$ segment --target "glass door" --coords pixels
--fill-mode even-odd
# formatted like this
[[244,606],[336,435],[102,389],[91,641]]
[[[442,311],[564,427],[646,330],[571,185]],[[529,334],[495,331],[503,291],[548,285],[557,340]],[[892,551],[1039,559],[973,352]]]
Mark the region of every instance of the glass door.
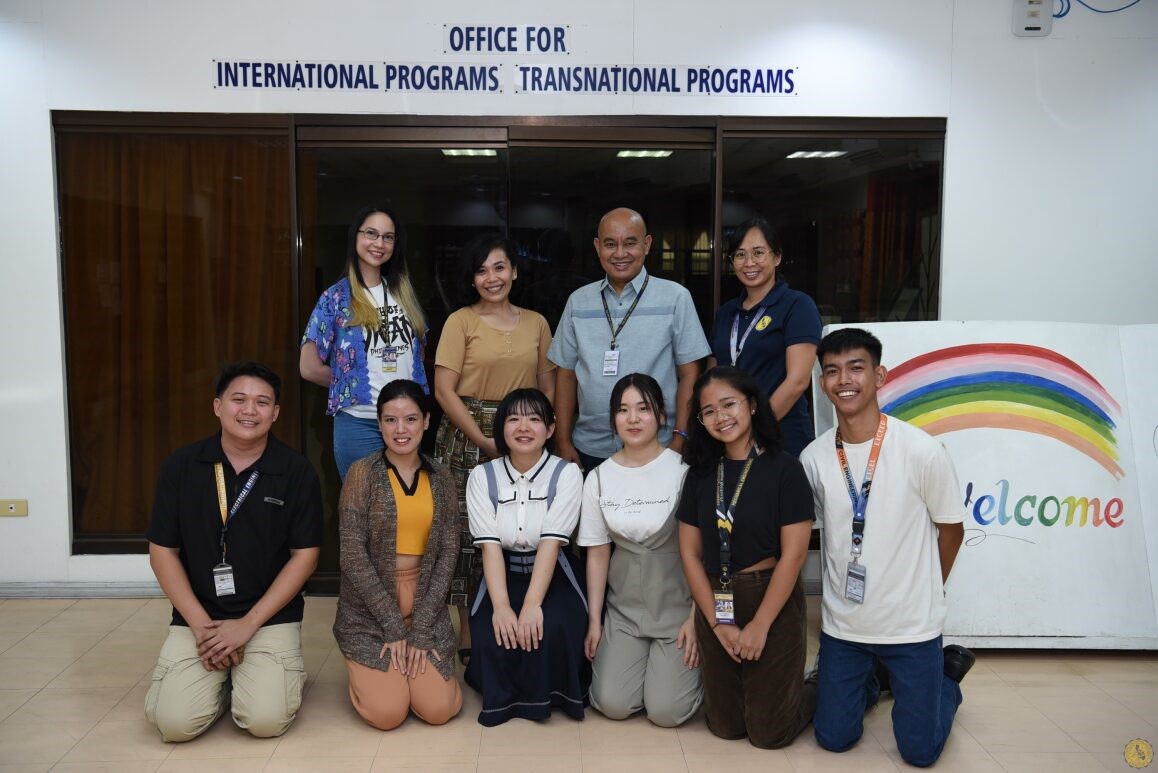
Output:
[[[414,128],[359,130],[313,127],[299,131],[297,175],[302,254],[301,313],[304,321],[322,291],[342,275],[349,218],[364,205],[379,204],[395,210],[408,236],[407,259],[412,279],[430,323],[426,362],[431,377],[438,335],[447,316],[462,303],[462,288],[469,280],[460,262],[460,250],[476,235],[495,231],[516,241],[519,276],[513,301],[544,314],[553,330],[571,291],[603,275],[593,247],[599,217],[614,207],[627,206],[641,211],[655,240],[647,270],[690,287],[705,325],[712,315],[712,199],[713,151],[708,134],[698,130],[694,143],[673,141],[670,132],[654,140],[636,135],[616,141],[583,135],[538,139],[525,129],[521,140],[507,142],[505,132],[490,127],[423,130]],[[340,485],[332,453],[332,418],[325,416],[326,390],[306,383],[302,394],[304,449],[322,476],[327,506],[325,543],[317,584],[322,589],[337,575],[337,503]],[[440,415],[435,411],[424,447],[430,449]]]
[[[430,325],[424,359],[428,374],[433,375],[437,336],[446,318],[459,304],[459,253],[462,246],[479,233],[507,231],[507,150],[486,147],[468,155],[455,152],[462,148],[431,147],[423,142],[373,147],[324,146],[298,148],[299,221],[301,225],[302,260],[301,307],[305,321],[321,293],[344,273],[347,232],[353,215],[365,205],[385,206],[395,212],[407,236],[406,258],[410,275]],[[327,390],[308,383],[303,386],[303,448],[322,478],[326,511],[326,532],[317,579],[336,578],[338,545],[337,501],[341,486],[332,451],[332,418],[325,415]],[[423,449],[432,451],[434,431],[441,417],[436,405]]]
[[[852,128],[838,136],[724,136],[722,143],[722,226],[725,250],[734,226],[754,215],[764,216],[778,231],[785,248],[779,278],[814,298],[825,322],[853,322],[923,320],[938,318],[943,132],[909,132],[910,136],[864,136]],[[722,298],[727,299],[741,291],[729,264],[722,271]]]
[[648,272],[687,285],[705,322],[710,323],[712,308],[711,282],[712,182],[713,154],[710,148],[676,149],[632,144],[577,147],[512,147],[510,151],[511,181],[511,235],[519,247],[523,270],[532,279],[521,288],[532,296],[527,305],[543,314],[554,328],[572,290],[604,276],[593,245],[600,217],[612,208],[626,206],[641,212],[654,241],[646,265]]

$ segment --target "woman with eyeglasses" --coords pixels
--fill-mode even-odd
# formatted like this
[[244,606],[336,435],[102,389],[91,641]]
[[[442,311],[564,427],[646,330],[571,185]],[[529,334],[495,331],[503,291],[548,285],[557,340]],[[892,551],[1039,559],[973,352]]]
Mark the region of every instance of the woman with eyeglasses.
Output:
[[536,387],[553,401],[555,382],[555,365],[546,358],[552,338],[549,324],[539,313],[513,305],[509,297],[518,272],[514,262],[516,245],[495,233],[476,237],[463,251],[463,284],[472,302],[451,314],[442,329],[435,358],[434,393],[444,412],[436,437],[434,458],[449,468],[460,490],[462,548],[447,601],[459,609],[459,656],[465,666],[470,661],[471,639],[467,605],[477,588],[483,566],[472,544],[465,504],[467,477],[476,466],[499,456],[494,435],[494,417],[501,399],[515,389]]
[[467,481],[467,507],[475,546],[481,550],[484,576],[469,612],[474,651],[465,673],[465,681],[483,696],[478,723],[493,727],[514,718],[546,721],[556,707],[575,719],[583,719],[590,683],[590,666],[583,652],[587,608],[582,569],[565,549],[578,522],[582,482],[579,466],[551,454],[547,447],[555,429],[555,413],[545,394],[534,388],[514,390],[501,401],[495,417],[495,438],[500,457],[475,467]]
[[358,211],[348,230],[345,275],[321,295],[309,320],[301,344],[299,365],[302,378],[328,388],[327,415],[334,416],[333,447],[337,468],[343,481],[352,462],[383,449],[375,408],[379,392],[385,384],[400,377],[413,380],[429,393],[423,358],[426,329],[426,320],[408,276],[405,258],[405,235],[395,215],[386,208],[371,206]]
[[584,651],[592,663],[591,705],[610,719],[624,719],[641,710],[655,725],[675,728],[694,716],[702,701],[698,646],[694,633],[690,592],[682,574],[675,511],[687,467],[676,452],[660,444],[657,434],[667,418],[662,390],[654,377],[636,372],[622,377],[612,389],[610,401],[611,425],[623,447],[586,476],[577,544],[587,547],[588,625]]
[[712,352],[707,366],[734,365],[751,374],[769,398],[771,410],[780,425],[784,449],[795,457],[815,438],[805,392],[810,384],[813,363],[821,336],[821,321],[815,302],[805,293],[791,289],[786,282],[777,281],[776,272],[782,260],[781,240],[767,220],[757,217],[741,223],[736,229],[731,256],[734,273],[743,287],[741,295],[723,304],[716,314],[709,337]]
[[695,383],[690,411],[699,420],[691,423],[683,457],[689,468],[677,512],[682,565],[696,606],[695,625],[700,652],[706,720],[711,733],[726,739],[746,738],[758,748],[780,748],[791,743],[810,721],[815,707],[815,684],[805,684],[805,602],[799,578],[807,553],[813,518],[813,496],[800,461],[783,450],[770,404],[753,377],[738,368],[723,366],[706,371]]

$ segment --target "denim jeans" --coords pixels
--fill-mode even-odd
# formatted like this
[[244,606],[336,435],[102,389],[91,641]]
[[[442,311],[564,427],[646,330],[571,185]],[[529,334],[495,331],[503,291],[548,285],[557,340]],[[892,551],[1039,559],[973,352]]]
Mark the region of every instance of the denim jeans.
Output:
[[818,744],[829,751],[842,752],[852,747],[862,736],[864,711],[877,703],[880,691],[874,672],[874,656],[879,657],[889,672],[894,703],[892,714],[894,735],[901,757],[910,764],[921,767],[932,765],[941,754],[962,696],[959,685],[944,674],[944,662],[941,636],[922,642],[903,644],[865,644],[843,640],[821,633],[820,640],[818,692],[814,728]]
[[343,481],[352,463],[383,448],[384,443],[378,423],[374,420],[356,417],[344,411],[340,411],[334,416],[333,439],[333,450],[339,474]]

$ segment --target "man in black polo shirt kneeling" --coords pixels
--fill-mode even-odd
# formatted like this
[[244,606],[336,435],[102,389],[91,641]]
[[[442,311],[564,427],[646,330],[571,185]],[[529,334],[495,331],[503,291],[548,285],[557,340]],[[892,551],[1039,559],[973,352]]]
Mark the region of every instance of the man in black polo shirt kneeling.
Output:
[[174,609],[168,637],[163,644],[145,705],[146,715],[167,742],[189,741],[208,729],[230,704],[235,723],[257,737],[270,737],[284,734],[299,709],[305,675],[301,648],[302,588],[317,564],[322,534],[322,508],[319,481],[308,460],[269,434],[279,412],[280,377],[258,362],[228,364],[218,378],[213,406],[222,432],[176,451],[161,467],[148,536],[152,569]]

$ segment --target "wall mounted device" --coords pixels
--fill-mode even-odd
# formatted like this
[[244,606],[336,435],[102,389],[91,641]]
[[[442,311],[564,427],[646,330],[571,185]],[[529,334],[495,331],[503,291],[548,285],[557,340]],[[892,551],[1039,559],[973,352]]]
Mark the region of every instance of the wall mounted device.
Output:
[[1042,37],[1049,36],[1052,30],[1053,12],[1053,0],[1012,0],[1012,31],[1015,36],[1024,37]]
[[28,500],[17,500],[0,500],[0,517],[5,516],[10,516],[23,517],[28,515]]

